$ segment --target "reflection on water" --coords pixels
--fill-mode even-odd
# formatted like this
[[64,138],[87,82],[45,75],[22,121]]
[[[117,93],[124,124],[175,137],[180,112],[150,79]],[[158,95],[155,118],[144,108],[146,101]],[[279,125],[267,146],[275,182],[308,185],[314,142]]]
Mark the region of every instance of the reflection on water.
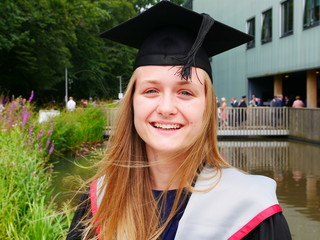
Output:
[[56,156],[55,160],[54,169],[56,174],[54,180],[53,187],[54,185],[53,193],[54,195],[59,194],[57,200],[57,204],[62,204],[70,200],[72,201],[73,206],[77,205],[82,194],[79,190],[80,188],[85,182],[87,180],[95,174],[96,169],[92,167],[96,161],[97,155],[101,155],[98,148],[96,155],[92,155],[76,158],[74,158],[71,154],[60,156]]
[[295,142],[281,141],[262,141],[258,140],[252,141],[245,141],[219,141],[219,147],[221,155],[232,165],[253,174],[259,174],[271,177],[277,181],[277,192],[280,203],[283,209],[291,230],[294,239],[312,240],[319,239],[320,233],[320,151],[320,146]]

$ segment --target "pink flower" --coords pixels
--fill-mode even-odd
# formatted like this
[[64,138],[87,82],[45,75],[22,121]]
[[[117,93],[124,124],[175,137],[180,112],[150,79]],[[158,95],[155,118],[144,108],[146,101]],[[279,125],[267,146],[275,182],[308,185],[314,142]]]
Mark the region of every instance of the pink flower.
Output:
[[53,128],[51,126],[48,132],[47,131],[47,136],[51,134],[52,134]]
[[52,143],[50,148],[49,153],[50,155],[54,150],[54,143]]
[[42,128],[39,133],[37,137],[38,139],[42,137],[43,136],[44,128]]
[[29,134],[30,136],[33,132],[33,127],[30,127],[29,130]]
[[46,143],[46,147],[47,149],[50,144],[51,140],[52,139],[48,138]]
[[23,111],[22,114],[23,120],[22,121],[23,125],[26,123],[31,113],[26,111]]
[[32,91],[28,101],[31,102],[34,96],[34,91]]

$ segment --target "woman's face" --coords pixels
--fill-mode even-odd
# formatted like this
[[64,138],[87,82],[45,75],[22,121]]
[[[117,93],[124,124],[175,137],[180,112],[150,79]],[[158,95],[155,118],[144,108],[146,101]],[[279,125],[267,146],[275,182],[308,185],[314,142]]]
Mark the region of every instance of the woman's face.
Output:
[[143,66],[136,70],[136,76],[135,91],[133,97],[134,119],[134,124],[139,136],[143,139],[146,144],[147,152],[151,151],[156,154],[165,153],[177,153],[190,144],[201,129],[205,108],[205,72],[201,69],[192,68],[192,79],[188,81],[182,80],[177,73],[180,67],[164,66]]

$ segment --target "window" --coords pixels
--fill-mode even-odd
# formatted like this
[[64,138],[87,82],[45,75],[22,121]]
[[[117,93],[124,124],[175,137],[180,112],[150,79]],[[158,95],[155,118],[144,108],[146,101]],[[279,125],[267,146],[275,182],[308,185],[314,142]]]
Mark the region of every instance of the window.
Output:
[[304,8],[303,25],[304,28],[313,27],[311,26],[319,25],[320,19],[320,0],[305,0]]
[[281,4],[281,36],[285,36],[289,35],[293,33],[293,0],[287,0]]
[[252,18],[247,21],[247,33],[252,36],[254,37],[253,40],[247,43],[247,49],[249,49],[255,47],[255,18]]
[[270,9],[266,11],[262,14],[262,25],[261,40],[262,44],[267,43],[272,41],[272,9]]

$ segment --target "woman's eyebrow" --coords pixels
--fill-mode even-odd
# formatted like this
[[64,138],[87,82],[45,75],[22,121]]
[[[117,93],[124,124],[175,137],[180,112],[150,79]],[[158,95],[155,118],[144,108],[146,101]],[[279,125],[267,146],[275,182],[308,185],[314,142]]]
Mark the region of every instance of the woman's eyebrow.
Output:
[[[161,83],[161,79],[157,80],[159,79],[142,79],[141,83],[139,85],[143,86],[146,85],[157,85]],[[182,81],[178,81],[175,83],[179,86],[187,86],[197,89],[200,87],[196,85],[189,81],[181,80]]]
[[[152,84],[156,84],[161,83],[161,80],[151,79],[148,79],[144,80],[140,83]],[[176,83],[179,85],[192,85],[192,82],[183,80],[180,81]]]
[[186,85],[193,86],[192,82],[183,80],[182,80],[178,82],[178,85]]
[[147,80],[143,80],[142,79],[141,84],[158,84],[162,81],[160,80],[146,79]]

